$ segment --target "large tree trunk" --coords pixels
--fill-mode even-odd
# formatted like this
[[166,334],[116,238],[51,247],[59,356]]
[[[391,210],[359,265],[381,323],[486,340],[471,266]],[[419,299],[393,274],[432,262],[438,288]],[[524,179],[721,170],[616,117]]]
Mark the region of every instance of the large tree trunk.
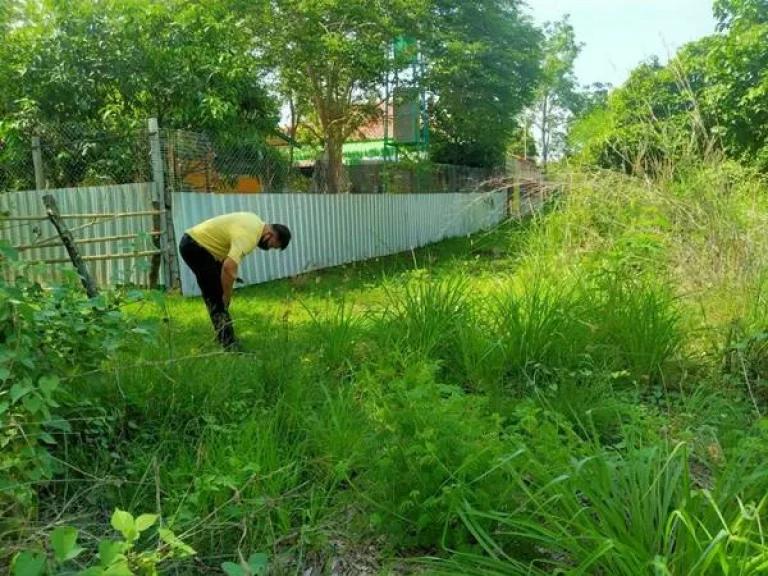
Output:
[[[299,112],[296,98],[292,92],[289,96],[290,120],[289,131],[289,135],[294,142],[296,139],[298,128],[301,121],[301,113]],[[289,152],[290,157],[289,159],[291,169],[294,167],[294,160],[295,152],[293,143],[290,143],[289,148]]]
[[343,136],[332,131],[332,133],[327,135],[326,146],[326,157],[328,161],[327,168],[327,192],[332,194],[345,192],[343,178],[343,156],[342,152],[343,142]]

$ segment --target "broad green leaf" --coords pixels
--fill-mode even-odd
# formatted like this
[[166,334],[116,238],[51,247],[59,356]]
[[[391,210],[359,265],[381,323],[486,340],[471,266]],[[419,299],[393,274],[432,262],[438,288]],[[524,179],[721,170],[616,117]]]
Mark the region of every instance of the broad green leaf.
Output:
[[134,573],[130,569],[126,561],[124,560],[112,565],[104,571],[104,576],[134,576]]
[[174,534],[171,530],[164,528],[159,528],[158,533],[161,540],[166,543],[175,551],[179,553],[183,556],[191,556],[196,554],[196,552],[193,548],[186,544]]
[[118,508],[114,512],[111,520],[111,524],[116,530],[122,534],[126,541],[132,542],[138,538],[138,531],[136,530],[134,518],[131,514]]
[[33,394],[35,395],[26,396],[23,401],[24,408],[32,414],[37,414],[41,409],[43,405],[43,399],[37,394]]
[[265,572],[268,565],[269,556],[265,553],[253,553],[248,560],[248,565],[254,573],[254,574],[259,575],[263,574]]
[[137,530],[141,533],[149,528],[154,525],[157,520],[157,515],[149,514],[143,514],[138,517],[135,522],[135,526]]
[[40,441],[44,442],[50,445],[53,445],[58,444],[57,443],[54,437],[50,434],[46,432],[40,432],[39,437]]
[[9,402],[5,401],[4,402],[0,402],[0,416],[1,416],[6,412],[7,412],[10,405]]
[[60,419],[55,420],[50,420],[44,423],[47,427],[51,428],[65,432],[71,432],[72,428],[70,423],[66,420]]
[[225,562],[221,564],[222,570],[229,576],[249,576],[241,566],[237,564],[230,562]]
[[72,527],[56,527],[51,536],[51,544],[55,557],[58,562],[64,562],[72,559],[83,550],[76,546],[78,535],[78,530]]
[[47,375],[40,378],[38,382],[38,385],[40,389],[46,396],[50,396],[52,392],[58,388],[60,382],[59,378],[55,375]]
[[122,554],[125,548],[125,544],[121,542],[109,540],[103,540],[99,542],[98,550],[99,548],[99,558],[102,566],[106,567],[112,564],[117,557]]
[[7,367],[3,366],[0,366],[0,382],[4,382],[6,380],[10,377],[10,371]]
[[10,390],[10,396],[12,403],[18,402],[18,400],[32,391],[33,387],[28,381],[23,381],[14,383]]
[[44,554],[37,552],[31,552],[27,551],[19,554],[16,558],[13,564],[13,576],[40,576],[44,571],[46,562],[46,558]]

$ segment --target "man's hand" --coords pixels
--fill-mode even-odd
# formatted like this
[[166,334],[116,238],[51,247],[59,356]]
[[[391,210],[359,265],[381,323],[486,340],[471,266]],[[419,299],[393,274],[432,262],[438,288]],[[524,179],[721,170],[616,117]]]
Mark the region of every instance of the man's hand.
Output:
[[237,277],[238,265],[232,258],[226,258],[223,263],[221,277],[221,283],[223,291],[223,300],[226,307],[229,307],[233,291],[233,286]]

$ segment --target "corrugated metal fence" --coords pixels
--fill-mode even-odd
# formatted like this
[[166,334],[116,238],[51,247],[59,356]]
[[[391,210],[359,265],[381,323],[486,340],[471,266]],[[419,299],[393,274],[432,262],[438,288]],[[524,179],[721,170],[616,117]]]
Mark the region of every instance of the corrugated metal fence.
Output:
[[[507,192],[487,193],[450,193],[399,195],[342,195],[266,194],[262,195],[177,193],[173,195],[173,215],[177,238],[181,237],[184,231],[199,222],[216,215],[237,211],[249,211],[258,214],[268,222],[287,224],[293,232],[293,241],[286,252],[256,252],[244,260],[239,275],[248,285],[304,273],[313,270],[405,251],[447,238],[469,234],[498,224],[507,214]],[[182,263],[180,273],[183,294],[199,296],[199,290],[191,271]]]
[[[116,217],[115,214],[152,211],[151,183],[132,184],[50,190],[9,192],[0,194],[0,212],[8,213],[12,219],[18,215],[37,220],[0,220],[0,237],[19,249],[24,260],[35,261],[62,261],[57,267],[72,271],[72,266],[53,226],[48,220],[42,198],[50,193],[55,199],[63,216],[74,214],[89,216],[67,219],[67,224],[75,233],[81,255],[85,257],[100,257],[105,254],[138,253],[155,248],[150,235],[153,229],[153,216]],[[87,267],[100,286],[128,284],[149,285],[149,262],[147,258],[126,257],[118,259],[87,261]],[[48,269],[45,273],[35,273],[35,280],[45,281],[58,274]],[[88,239],[114,237],[110,242],[89,243]]]

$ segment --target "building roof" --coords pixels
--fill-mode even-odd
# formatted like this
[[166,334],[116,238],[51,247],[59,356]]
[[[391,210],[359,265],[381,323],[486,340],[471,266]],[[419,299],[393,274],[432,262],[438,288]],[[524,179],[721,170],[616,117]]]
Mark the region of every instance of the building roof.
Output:
[[[385,124],[384,116],[385,110],[383,105],[379,105],[380,114],[369,122],[354,131],[346,141],[349,142],[361,142],[383,140],[388,133],[390,139],[394,133],[394,124],[392,114],[390,113]],[[269,144],[275,146],[284,146],[290,144],[290,135],[291,129],[287,126],[281,126],[278,132],[283,136],[276,135],[268,139]],[[299,128],[306,124],[302,123],[299,126]],[[293,145],[298,146],[294,141]]]

